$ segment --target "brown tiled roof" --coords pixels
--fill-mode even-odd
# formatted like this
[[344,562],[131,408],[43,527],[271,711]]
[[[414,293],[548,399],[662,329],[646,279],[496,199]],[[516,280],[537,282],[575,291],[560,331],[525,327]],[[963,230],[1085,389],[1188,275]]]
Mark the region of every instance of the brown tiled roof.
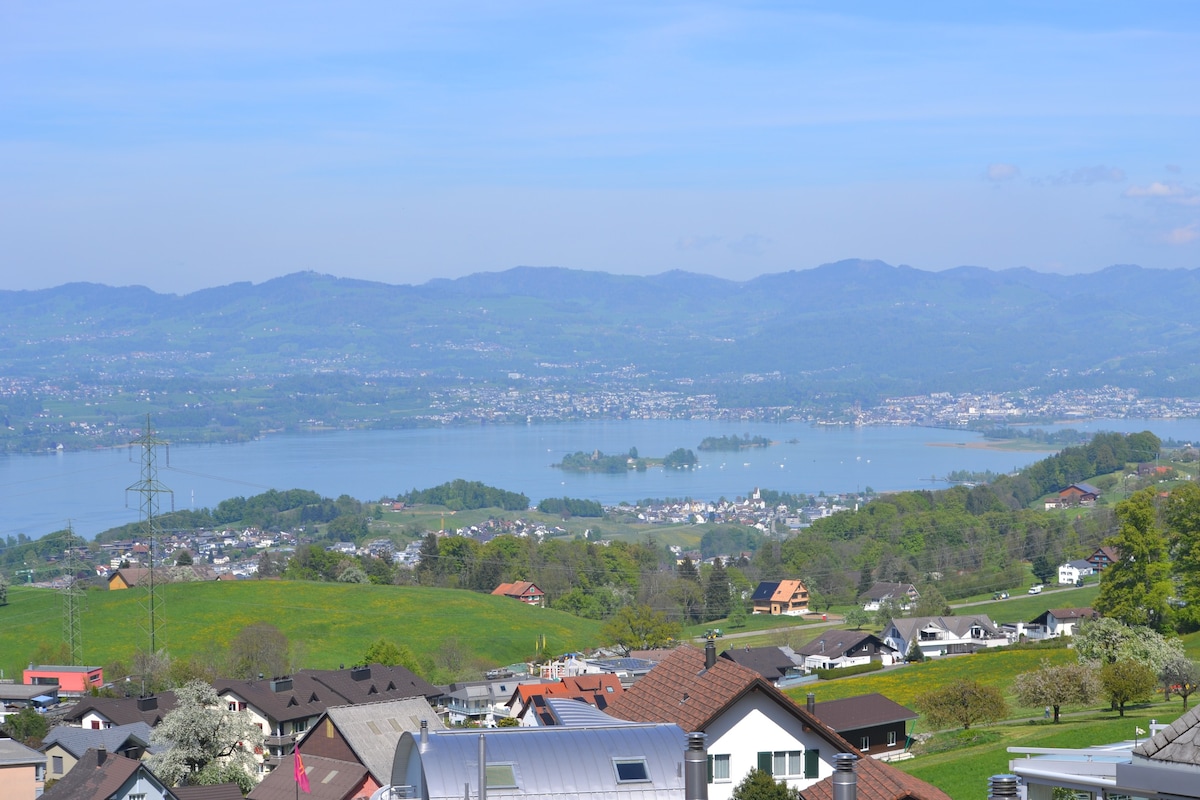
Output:
[[107,754],[103,764],[98,764],[98,751],[90,748],[67,774],[41,795],[46,800],[105,800],[114,794],[140,769],[150,772],[139,761],[118,755]]
[[872,693],[853,697],[815,703],[815,715],[824,723],[839,731],[848,731],[870,726],[918,718],[917,713],[879,693]]
[[842,737],[794,702],[755,672],[726,659],[717,658],[713,667],[706,670],[704,652],[690,646],[680,646],[622,695],[614,699],[606,712],[612,716],[630,721],[675,723],[686,731],[702,731],[740,698],[754,692],[762,693],[823,737],[839,752],[857,752]]
[[[356,796],[355,792],[363,783],[368,774],[367,769],[359,763],[326,758],[313,755],[301,755],[310,784],[310,793],[298,792],[306,800],[345,800]],[[298,796],[294,773],[294,755],[285,757],[280,765],[263,779],[248,795],[249,800],[294,800]]]
[[[950,796],[936,787],[874,758],[859,758],[856,764],[858,800],[950,800]],[[804,800],[833,800],[833,779],[832,775],[800,792]]]
[[108,698],[86,697],[80,700],[64,717],[64,721],[73,724],[79,724],[88,712],[94,710],[116,725],[125,725],[137,722],[144,722],[152,727],[156,726],[164,715],[175,708],[177,702],[174,692],[166,691],[154,697],[156,707],[143,711],[139,709],[139,697]]
[[309,675],[345,698],[344,703],[356,704],[360,703],[420,696],[431,699],[441,696],[442,691],[424,679],[402,666],[385,666],[377,663],[355,669],[333,670],[304,670],[297,674]]

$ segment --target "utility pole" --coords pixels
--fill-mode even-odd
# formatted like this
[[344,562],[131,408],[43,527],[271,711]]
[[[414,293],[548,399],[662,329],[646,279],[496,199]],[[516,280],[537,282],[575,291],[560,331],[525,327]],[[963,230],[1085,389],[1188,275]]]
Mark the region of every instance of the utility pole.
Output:
[[64,586],[61,591],[63,602],[64,642],[69,652],[69,665],[76,666],[83,666],[81,623],[80,617],[83,594],[76,581],[76,574],[80,566],[75,556],[75,542],[72,528],[69,520],[66,531],[65,563],[66,575]]
[[161,532],[158,521],[159,495],[173,493],[160,483],[157,476],[157,446],[168,444],[154,436],[148,413],[142,435],[130,444],[141,448],[141,480],[127,488],[127,492],[137,492],[140,497],[140,515],[143,535],[147,542],[149,562],[144,584],[142,602],[145,614],[144,621],[149,647],[144,670],[153,665],[159,647],[157,631],[161,623],[161,600],[158,595],[158,568],[161,561]]

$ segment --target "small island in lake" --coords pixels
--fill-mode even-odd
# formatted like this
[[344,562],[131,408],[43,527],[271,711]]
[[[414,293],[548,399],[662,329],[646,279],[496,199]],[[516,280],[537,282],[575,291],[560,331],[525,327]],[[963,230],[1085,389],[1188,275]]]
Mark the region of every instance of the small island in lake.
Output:
[[561,463],[551,465],[565,470],[578,472],[621,473],[631,470],[644,471],[650,466],[660,466],[677,469],[694,467],[699,461],[695,454],[691,449],[678,448],[661,459],[640,457],[635,446],[627,454],[607,455],[597,449],[589,453],[578,451],[564,457]]
[[736,435],[716,437],[706,437],[697,447],[702,451],[738,451],[744,449],[756,447],[769,447],[772,443],[771,439],[761,436],[750,437],[747,433],[740,437]]

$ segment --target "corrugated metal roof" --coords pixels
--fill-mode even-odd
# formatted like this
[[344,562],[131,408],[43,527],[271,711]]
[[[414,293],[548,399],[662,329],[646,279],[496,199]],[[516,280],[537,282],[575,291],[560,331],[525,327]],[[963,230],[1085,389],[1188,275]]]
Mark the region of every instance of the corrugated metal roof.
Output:
[[561,726],[576,727],[628,726],[628,722],[614,718],[583,701],[573,698],[563,698],[547,697],[544,702],[552,714],[556,724]]
[[[628,725],[613,726],[490,729],[485,733],[475,730],[430,732],[423,752],[413,734],[405,734],[398,745],[392,783],[396,785],[404,784],[411,759],[419,759],[426,790],[422,795],[432,800],[456,800],[464,796],[464,785],[469,784],[472,797],[478,794],[479,738],[484,737],[487,765],[511,765],[516,787],[488,786],[488,798],[522,798],[526,800],[558,800],[565,797],[622,800],[679,800],[684,791],[683,762],[687,741],[683,730],[674,724]],[[621,760],[644,760],[649,780],[619,783],[615,763]]]
[[376,703],[332,707],[325,711],[363,764],[377,781],[384,783],[389,779],[397,743],[404,732],[417,732],[424,719],[431,730],[439,730],[445,727],[424,696]]

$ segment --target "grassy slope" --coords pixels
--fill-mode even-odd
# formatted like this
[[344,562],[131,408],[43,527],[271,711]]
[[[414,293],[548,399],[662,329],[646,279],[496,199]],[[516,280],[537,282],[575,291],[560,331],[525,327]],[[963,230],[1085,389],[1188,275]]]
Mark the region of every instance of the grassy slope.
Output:
[[[294,643],[304,643],[305,666],[329,668],[359,660],[371,642],[380,637],[410,646],[418,655],[434,653],[445,638],[454,637],[479,660],[494,664],[511,663],[531,656],[536,636],[546,635],[549,648],[557,653],[595,643],[600,624],[548,609],[530,607],[507,598],[444,589],[278,581],[243,581],[179,584],[163,587],[158,641],[175,655],[184,656],[227,645],[240,628],[254,622],[268,622],[279,628]],[[88,592],[82,618],[84,659],[89,663],[102,665],[118,659],[129,660],[147,639],[142,622],[145,617],[138,590]],[[56,645],[62,640],[61,600],[52,590],[10,589],[10,604],[0,608],[0,666],[8,677],[19,674],[41,641]]]

